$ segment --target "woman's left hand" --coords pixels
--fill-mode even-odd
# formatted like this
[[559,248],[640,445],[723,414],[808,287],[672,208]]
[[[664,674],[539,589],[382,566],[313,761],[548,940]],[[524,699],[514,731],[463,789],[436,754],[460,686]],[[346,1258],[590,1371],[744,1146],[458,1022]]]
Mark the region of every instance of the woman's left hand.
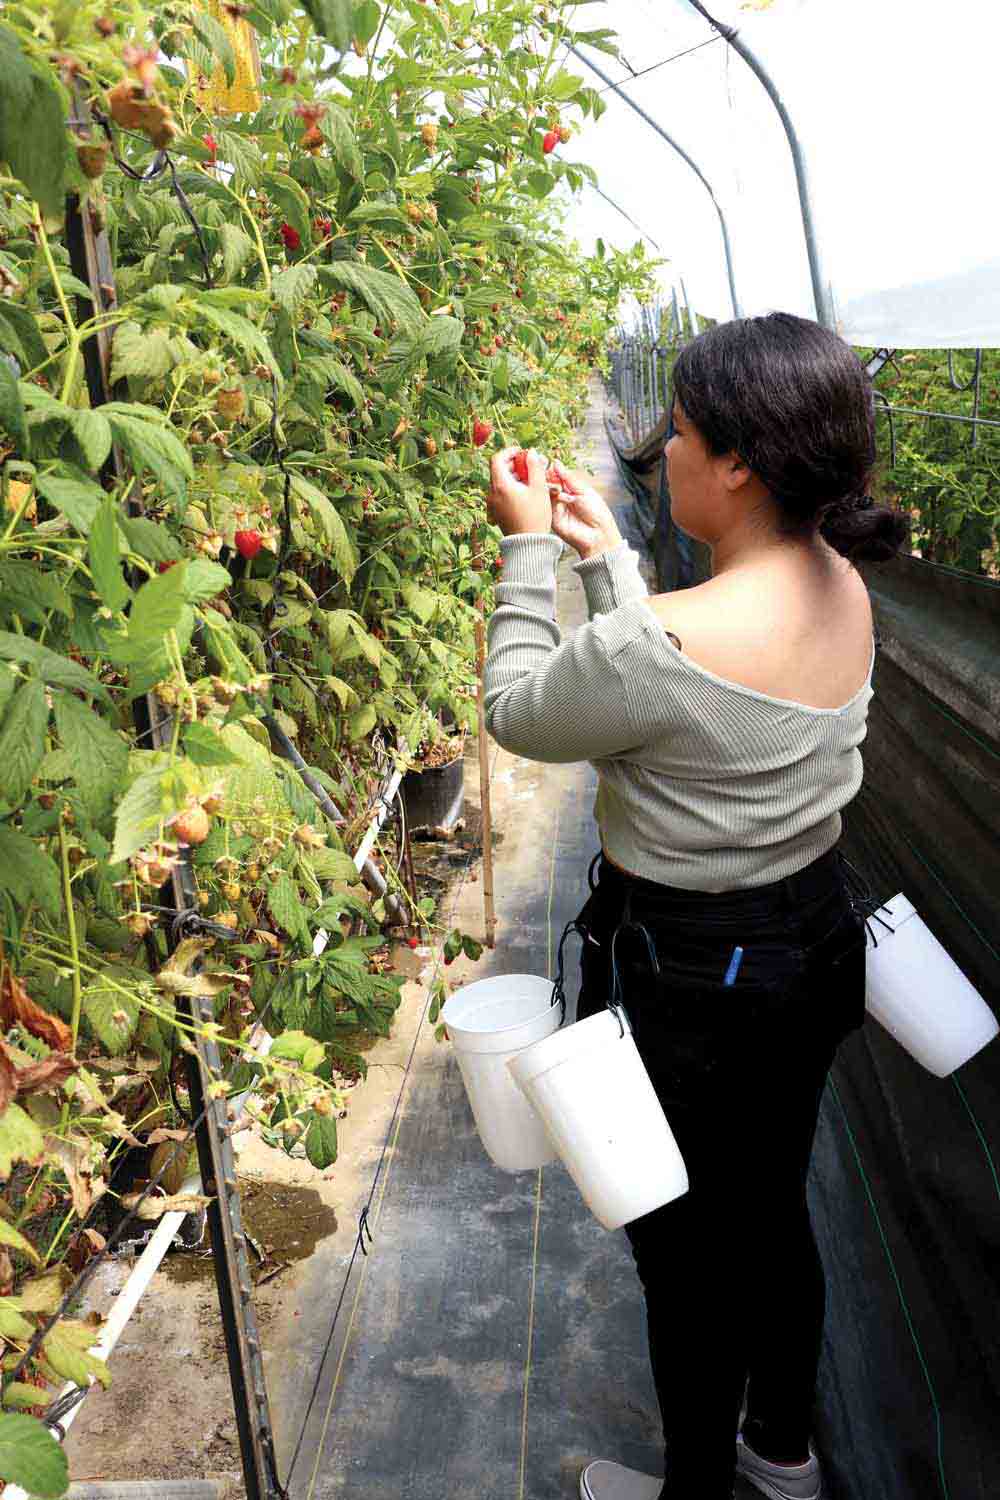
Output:
[[487,500],[487,518],[500,527],[505,535],[525,533],[550,533],[552,521],[552,509],[546,477],[547,459],[535,450],[527,450],[528,483],[524,484],[517,479],[513,470],[513,459],[519,448],[512,446],[496,452],[491,461],[491,486]]

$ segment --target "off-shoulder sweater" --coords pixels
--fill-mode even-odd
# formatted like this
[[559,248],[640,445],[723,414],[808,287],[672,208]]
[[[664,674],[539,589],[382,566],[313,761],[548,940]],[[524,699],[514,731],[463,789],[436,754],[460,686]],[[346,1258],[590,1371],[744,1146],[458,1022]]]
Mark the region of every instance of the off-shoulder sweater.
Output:
[[862,780],[860,745],[865,737],[874,655],[866,682],[848,703],[830,710],[781,699],[720,677],[690,659],[674,643],[652,609],[635,553],[626,543],[574,565],[586,593],[590,619],[563,642],[556,618],[556,567],[563,543],[551,533],[506,536],[501,543],[503,569],[489,626],[485,683],[486,725],[496,742],[515,754],[540,762],[590,761],[599,773],[594,813],[607,856],[630,872],[667,885],[710,892],[755,887],[795,872],[834,846],[841,833],[840,809],[856,795]]

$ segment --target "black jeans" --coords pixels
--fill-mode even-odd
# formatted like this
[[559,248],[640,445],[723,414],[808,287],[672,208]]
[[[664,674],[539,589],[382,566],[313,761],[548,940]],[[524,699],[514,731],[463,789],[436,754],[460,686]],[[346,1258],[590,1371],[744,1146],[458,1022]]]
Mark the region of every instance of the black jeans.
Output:
[[[598,1011],[612,996],[612,937],[620,993],[637,1045],[688,1168],[688,1193],[625,1226],[645,1295],[651,1364],[663,1421],[667,1463],[661,1500],[730,1500],[734,1475],[735,1435],[746,1391],[748,1441],[771,1459],[796,1461],[807,1456],[824,1314],[825,1280],[807,1209],[806,1181],[821,1094],[838,1045],[865,1015],[865,932],[838,851],[831,851],[800,872],[762,887],[719,894],[681,890],[623,874],[599,854],[591,867],[591,897],[574,923],[584,937],[579,1020]],[[744,952],[732,983],[733,953],[738,945]]]

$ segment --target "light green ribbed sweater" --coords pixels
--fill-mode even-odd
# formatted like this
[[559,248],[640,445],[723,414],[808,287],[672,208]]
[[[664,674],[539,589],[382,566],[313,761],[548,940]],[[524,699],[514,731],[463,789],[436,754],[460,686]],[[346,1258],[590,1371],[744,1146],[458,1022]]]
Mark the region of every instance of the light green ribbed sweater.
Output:
[[594,814],[609,858],[640,876],[672,886],[715,892],[763,885],[804,867],[838,842],[842,809],[860,788],[871,678],[841,709],[822,709],[778,699],[714,675],[678,651],[650,607],[635,552],[626,544],[574,565],[586,591],[590,620],[563,642],[556,618],[556,566],[564,544],[551,533],[507,536],[501,543],[503,570],[488,634],[485,692],[487,726],[495,741],[517,755],[543,762],[591,761],[599,775]]

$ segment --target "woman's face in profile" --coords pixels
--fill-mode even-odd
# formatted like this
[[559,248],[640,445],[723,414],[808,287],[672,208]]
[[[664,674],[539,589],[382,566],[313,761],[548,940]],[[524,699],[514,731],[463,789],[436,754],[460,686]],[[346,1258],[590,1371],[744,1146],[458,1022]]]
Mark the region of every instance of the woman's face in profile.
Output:
[[710,540],[713,532],[712,520],[714,483],[715,477],[709,452],[701,434],[675,398],[672,409],[673,431],[665,447],[672,518],[685,532],[699,540]]

